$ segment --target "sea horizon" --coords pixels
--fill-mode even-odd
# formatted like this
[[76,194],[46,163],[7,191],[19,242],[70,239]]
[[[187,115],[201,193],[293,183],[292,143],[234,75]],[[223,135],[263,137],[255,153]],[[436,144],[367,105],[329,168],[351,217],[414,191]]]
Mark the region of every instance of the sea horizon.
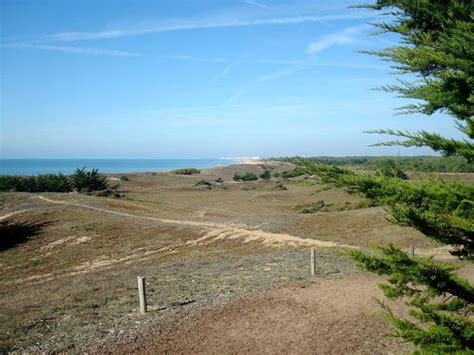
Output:
[[237,157],[235,158],[196,158],[188,159],[184,158],[176,159],[169,158],[161,159],[138,159],[130,158],[126,159],[114,158],[75,158],[71,159],[51,158],[39,158],[35,159],[25,158],[4,158],[0,159],[0,175],[23,175],[28,176],[42,174],[72,174],[77,168],[96,169],[103,173],[133,173],[148,172],[165,171],[182,168],[211,168],[215,166],[221,166],[234,164],[240,162],[243,157]]

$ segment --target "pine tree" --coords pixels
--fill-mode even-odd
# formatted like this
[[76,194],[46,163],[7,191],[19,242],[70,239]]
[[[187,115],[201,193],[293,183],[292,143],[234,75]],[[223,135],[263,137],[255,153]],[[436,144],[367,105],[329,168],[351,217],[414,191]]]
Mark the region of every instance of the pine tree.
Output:
[[[402,44],[371,53],[393,63],[400,74],[416,74],[416,81],[400,81],[400,85],[382,87],[386,91],[399,93],[404,98],[415,99],[416,103],[401,108],[403,113],[420,113],[430,115],[439,111],[445,112],[454,119],[458,128],[466,137],[462,140],[450,139],[439,134],[422,131],[413,133],[388,129],[369,132],[406,138],[377,144],[379,145],[426,146],[446,156],[458,156],[474,162],[474,22],[474,6],[471,0],[378,0],[373,4],[359,6],[379,11],[390,17],[391,21],[374,24],[383,33],[394,33],[400,35]],[[422,351],[430,353],[472,353],[474,349],[474,325],[471,313],[474,309],[474,287],[456,275],[454,266],[435,262],[432,258],[419,257],[412,259],[404,252],[392,246],[378,248],[378,255],[369,255],[359,251],[350,254],[364,269],[388,276],[388,283],[380,286],[388,298],[404,298],[410,307],[410,318],[401,318],[395,315],[384,305],[385,310],[395,327],[397,335],[418,345]],[[393,221],[412,226],[438,241],[458,246],[453,253],[461,258],[473,259],[474,255],[474,188],[460,183],[449,184],[442,181],[413,183],[385,177],[360,177],[347,173],[326,175],[327,180],[378,199],[385,205]]]
[[455,119],[458,129],[468,137],[464,140],[448,139],[436,133],[421,131],[413,133],[388,129],[376,130],[370,133],[383,133],[408,139],[379,143],[379,145],[427,146],[447,156],[460,156],[474,162],[474,146],[472,142],[474,138],[474,22],[474,6],[472,0],[379,0],[374,4],[357,6],[382,11],[393,20],[375,24],[380,33],[395,33],[399,35],[403,44],[390,47],[380,51],[368,52],[393,63],[396,70],[402,74],[416,74],[417,81],[400,81],[400,85],[382,87],[385,91],[396,92],[403,97],[417,100],[417,102],[400,108],[405,113],[421,113],[430,115],[438,111],[445,111]]
[[[380,33],[394,33],[400,35],[402,44],[387,48],[381,51],[369,52],[391,62],[400,74],[415,74],[415,82],[400,81],[400,85],[382,87],[386,91],[399,93],[404,98],[415,99],[416,103],[400,108],[405,113],[420,113],[430,115],[438,111],[444,112],[453,118],[459,130],[465,135],[465,139],[459,140],[444,137],[438,133],[398,131],[388,129],[371,131],[370,133],[388,134],[405,139],[386,142],[377,145],[426,146],[446,156],[464,157],[471,164],[474,160],[474,13],[474,3],[468,0],[378,0],[371,4],[356,6],[382,12],[391,19],[387,22],[375,24]],[[395,328],[395,335],[416,344],[422,352],[436,354],[443,353],[472,354],[474,350],[474,286],[456,275],[457,266],[436,262],[432,257],[419,257],[411,258],[403,251],[390,245],[377,248],[375,253],[368,254],[360,251],[351,251],[351,255],[363,269],[387,276],[388,283],[380,285],[387,298],[403,298],[409,307],[409,317],[396,316],[384,303],[380,302]],[[403,180],[396,176],[357,174],[349,170],[334,166],[326,166],[303,159],[295,158],[289,160],[309,174],[318,176],[325,183],[346,189],[374,200],[388,211],[389,220],[415,228],[436,241],[454,246],[452,253],[461,259],[474,260],[474,186],[456,182],[445,182],[440,179],[421,181]]]

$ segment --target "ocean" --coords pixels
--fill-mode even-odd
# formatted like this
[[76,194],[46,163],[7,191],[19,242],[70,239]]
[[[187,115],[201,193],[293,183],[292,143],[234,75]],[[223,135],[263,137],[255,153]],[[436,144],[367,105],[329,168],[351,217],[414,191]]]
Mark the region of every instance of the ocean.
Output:
[[238,163],[239,159],[0,159],[0,175],[32,175],[52,173],[56,173],[71,174],[78,168],[86,167],[88,169],[99,169],[100,172],[107,173],[146,172],[163,171],[181,168],[208,168],[220,165],[228,165]]

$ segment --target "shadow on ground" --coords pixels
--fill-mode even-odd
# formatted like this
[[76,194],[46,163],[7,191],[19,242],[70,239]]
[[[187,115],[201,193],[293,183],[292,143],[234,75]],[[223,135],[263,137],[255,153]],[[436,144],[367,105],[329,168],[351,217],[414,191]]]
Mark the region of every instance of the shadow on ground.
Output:
[[38,234],[49,222],[19,221],[9,219],[11,220],[6,220],[0,221],[0,252],[10,249],[18,245],[22,244],[26,242],[32,237]]

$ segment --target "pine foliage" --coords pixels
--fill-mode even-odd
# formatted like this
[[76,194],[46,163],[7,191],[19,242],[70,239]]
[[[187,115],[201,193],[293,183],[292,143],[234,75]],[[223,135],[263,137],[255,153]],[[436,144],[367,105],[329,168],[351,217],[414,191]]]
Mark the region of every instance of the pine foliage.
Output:
[[[391,20],[374,24],[382,33],[394,33],[400,36],[403,44],[386,48],[380,51],[367,52],[393,63],[394,68],[401,74],[416,74],[416,81],[402,81],[397,85],[381,87],[386,91],[399,93],[403,97],[416,100],[417,102],[401,108],[403,113],[420,113],[430,115],[438,111],[445,111],[454,118],[458,127],[470,140],[474,139],[474,6],[471,0],[377,0],[374,4],[360,5],[359,7],[382,10]],[[447,156],[462,156],[472,163],[474,147],[469,140],[459,141],[445,138],[438,134],[421,131],[415,133],[387,130],[372,131],[376,133],[382,133],[407,138],[406,140],[381,143],[382,145],[427,146]]]
[[474,309],[474,289],[467,281],[460,278],[455,274],[456,267],[450,264],[434,263],[432,258],[426,257],[409,258],[407,254],[390,245],[385,247],[378,247],[379,255],[367,255],[359,251],[350,251],[352,257],[367,270],[383,275],[388,275],[388,283],[380,285],[386,297],[393,299],[404,297],[407,301],[407,305],[411,306],[410,314],[411,318],[400,318],[391,312],[390,308],[381,303],[386,314],[396,327],[396,335],[414,343],[420,347],[424,352],[436,354],[445,353],[471,354],[474,347],[474,326],[470,314]]
[[[474,43],[474,6],[471,0],[377,0],[372,4],[358,6],[384,12],[392,20],[376,24],[381,33],[395,33],[401,37],[402,44],[371,53],[393,63],[400,74],[415,74],[417,78],[414,82],[400,81],[400,85],[382,87],[387,91],[399,93],[402,97],[416,100],[416,103],[403,107],[402,113],[420,113],[430,115],[438,111],[444,111],[453,117],[459,130],[467,137],[463,140],[446,138],[439,134],[422,131],[411,133],[406,131],[376,130],[369,133],[388,134],[402,139],[378,144],[424,147],[428,147],[445,155],[465,158],[471,164],[474,160]],[[435,354],[445,353],[470,354],[474,353],[474,323],[472,313],[474,309],[474,287],[456,275],[454,266],[436,262],[432,258],[410,257],[403,251],[391,245],[378,248],[375,255],[352,250],[351,255],[363,269],[388,276],[388,283],[380,285],[386,296],[390,298],[403,298],[410,309],[409,318],[396,315],[382,303],[385,311],[395,327],[397,335],[416,344],[423,352]],[[324,182],[364,196],[375,201],[385,207],[392,221],[411,226],[441,243],[454,246],[453,254],[465,259],[474,259],[474,186],[456,182],[445,182],[440,179],[433,179],[429,181],[411,181],[381,173],[376,175],[358,174],[343,168],[318,164],[299,158],[289,160],[311,175],[316,175]]]

